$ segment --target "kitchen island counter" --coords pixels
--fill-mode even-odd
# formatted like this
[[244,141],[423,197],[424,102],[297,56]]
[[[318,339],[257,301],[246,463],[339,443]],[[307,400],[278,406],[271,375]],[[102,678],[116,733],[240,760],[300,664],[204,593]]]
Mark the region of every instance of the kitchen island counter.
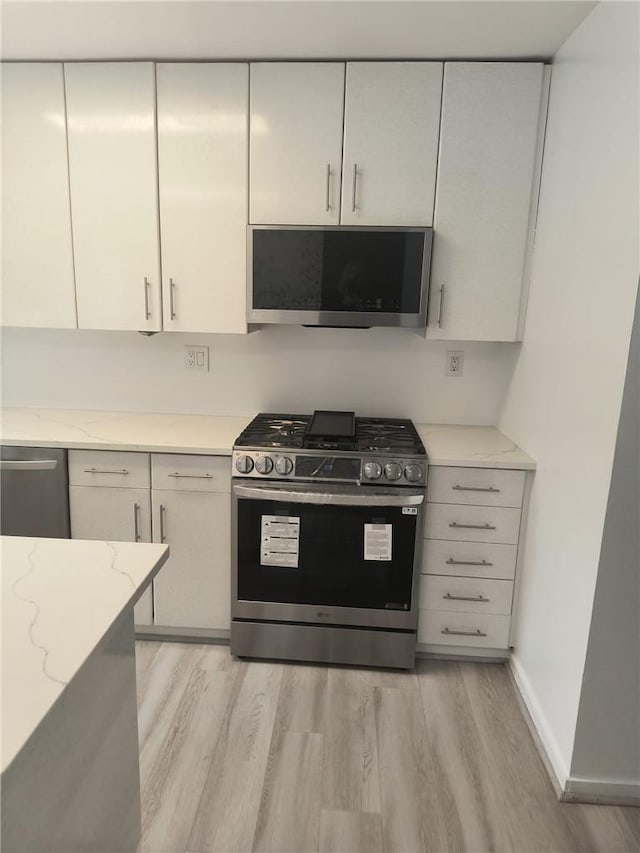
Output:
[[100,842],[109,850],[134,850],[139,832],[139,790],[133,606],[169,555],[167,545],[1,536],[2,576],[2,837],[5,850],[35,850],[44,839],[48,845],[41,849],[97,849]]

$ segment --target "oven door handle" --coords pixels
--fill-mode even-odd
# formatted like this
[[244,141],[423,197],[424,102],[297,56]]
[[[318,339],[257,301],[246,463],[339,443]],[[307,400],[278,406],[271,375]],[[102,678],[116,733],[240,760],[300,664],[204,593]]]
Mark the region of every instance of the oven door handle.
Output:
[[386,495],[374,494],[368,495],[335,493],[327,492],[320,493],[246,486],[242,485],[233,485],[233,491],[238,497],[243,498],[270,500],[276,500],[285,502],[326,505],[362,506],[395,506],[399,507],[420,506],[424,501],[424,494],[398,495]]

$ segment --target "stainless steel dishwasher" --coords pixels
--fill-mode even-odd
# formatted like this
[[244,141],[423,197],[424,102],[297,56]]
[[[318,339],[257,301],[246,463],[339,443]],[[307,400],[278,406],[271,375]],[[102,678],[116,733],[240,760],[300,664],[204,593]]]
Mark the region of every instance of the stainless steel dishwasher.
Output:
[[2,446],[0,450],[0,532],[5,535],[70,538],[67,450],[62,449]]

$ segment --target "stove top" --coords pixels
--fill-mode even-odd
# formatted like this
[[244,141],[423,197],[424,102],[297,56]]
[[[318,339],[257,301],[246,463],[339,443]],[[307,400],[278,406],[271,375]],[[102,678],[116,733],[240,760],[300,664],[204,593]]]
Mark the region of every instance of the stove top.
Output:
[[369,454],[381,453],[387,455],[425,455],[425,449],[411,420],[400,419],[355,417],[355,435],[335,435],[309,434],[308,430],[312,420],[312,415],[261,413],[254,418],[236,440],[234,447],[330,450],[351,451]]
[[232,453],[233,476],[238,477],[266,478],[273,480],[334,481],[373,485],[416,486],[426,483],[426,452],[413,423],[406,419],[355,417],[354,412],[332,412],[318,411],[311,415],[272,413],[261,413],[252,420],[236,440]]

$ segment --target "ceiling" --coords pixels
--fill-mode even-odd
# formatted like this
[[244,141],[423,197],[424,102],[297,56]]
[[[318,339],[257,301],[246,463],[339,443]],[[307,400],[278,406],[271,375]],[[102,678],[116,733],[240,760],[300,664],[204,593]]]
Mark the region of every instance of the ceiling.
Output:
[[596,4],[592,2],[528,2],[471,0],[442,2],[388,0],[189,0],[2,0],[2,59],[219,59],[276,58],[466,58],[473,59],[550,58]]

